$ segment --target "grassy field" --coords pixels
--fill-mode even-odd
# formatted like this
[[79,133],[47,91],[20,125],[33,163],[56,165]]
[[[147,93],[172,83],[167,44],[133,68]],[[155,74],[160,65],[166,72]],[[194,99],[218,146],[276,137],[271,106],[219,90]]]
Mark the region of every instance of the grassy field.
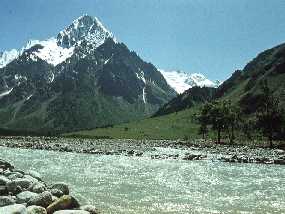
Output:
[[132,139],[194,139],[198,138],[198,130],[199,126],[194,120],[194,116],[198,108],[193,108],[164,116],[152,118],[148,118],[143,120],[112,126],[114,127],[99,128],[92,130],[82,131],[65,134],[65,136],[81,137],[102,138]]

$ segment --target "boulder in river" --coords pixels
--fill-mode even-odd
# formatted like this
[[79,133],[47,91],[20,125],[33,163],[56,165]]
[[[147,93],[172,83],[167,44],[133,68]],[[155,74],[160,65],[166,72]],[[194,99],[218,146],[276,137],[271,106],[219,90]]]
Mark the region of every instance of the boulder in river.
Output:
[[81,210],[62,210],[54,212],[54,214],[91,214],[87,211]]
[[81,205],[80,210],[84,210],[89,212],[91,214],[98,214],[99,212],[97,208],[95,206],[91,205],[85,205],[83,206],[82,207]]
[[33,205],[28,207],[27,208],[27,214],[47,214],[46,209],[40,206],[37,206]]
[[38,183],[39,181],[39,180],[29,175],[24,175],[23,178],[28,180],[32,183]]
[[279,158],[279,159],[274,160],[274,164],[285,165],[285,159],[283,159]]
[[27,210],[25,206],[21,204],[13,204],[15,205],[3,206],[5,207],[0,207],[0,213],[3,214],[27,214]]
[[38,194],[33,192],[28,191],[24,191],[16,195],[17,199],[17,203],[27,203],[30,199],[35,197],[39,195]]
[[54,213],[55,211],[69,209],[79,208],[80,205],[79,204],[77,200],[73,197],[69,195],[64,195],[54,202],[47,207],[47,213],[50,214]]
[[53,196],[60,197],[64,195],[64,194],[61,190],[57,189],[51,189],[51,192]]
[[28,189],[31,185],[32,183],[33,182],[28,179],[22,178],[18,178],[14,180],[9,182],[6,184],[8,191],[14,192],[12,191],[18,186],[22,188],[24,190]]
[[6,206],[10,205],[15,204],[15,200],[10,196],[0,196],[0,207]]
[[36,178],[36,179],[41,181],[42,179],[42,175],[39,173],[33,170],[30,170],[26,172],[26,174],[31,176],[35,178]]
[[6,175],[10,180],[14,180],[18,178],[23,178],[23,174],[19,172],[7,172],[9,173],[5,173],[5,177]]
[[5,176],[1,175],[0,175],[0,185],[5,185],[9,182],[12,181]]
[[5,170],[9,169],[13,169],[15,167],[12,165],[8,162],[4,160],[0,159],[0,168]]
[[27,204],[28,206],[35,205],[45,207],[49,206],[52,202],[52,195],[49,191],[45,191],[41,193],[34,197],[29,200]]
[[37,183],[33,183],[29,188],[30,191],[37,193],[41,193],[45,191],[46,191],[46,187],[44,183],[40,182],[35,182]]
[[8,191],[6,185],[0,185],[0,194],[1,196],[8,195]]
[[69,193],[69,188],[67,184],[63,182],[58,182],[60,183],[54,183],[56,184],[52,185],[51,189],[56,189],[62,191],[62,192],[64,195],[68,195]]

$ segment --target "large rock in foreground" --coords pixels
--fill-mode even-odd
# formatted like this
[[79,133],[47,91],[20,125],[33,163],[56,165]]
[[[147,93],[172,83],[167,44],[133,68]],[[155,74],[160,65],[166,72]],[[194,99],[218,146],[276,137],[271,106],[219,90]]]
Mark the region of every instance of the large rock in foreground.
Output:
[[57,211],[53,213],[55,214],[91,214],[87,211],[81,210],[60,210],[62,211]]
[[12,205],[1,207],[0,208],[0,213],[3,214],[27,214],[27,210],[25,206],[21,204],[14,204],[16,205]]
[[47,214],[46,209],[42,207],[38,206],[36,206],[32,205],[34,206],[29,206],[27,209],[27,214]]
[[68,195],[64,195],[54,202],[47,207],[47,213],[50,214],[54,213],[55,211],[62,210],[78,208],[80,206],[77,200],[73,197]]
[[68,195],[69,193],[69,188],[67,184],[63,182],[58,182],[60,183],[54,183],[56,184],[52,185],[51,189],[54,189],[62,191],[62,192],[64,195]]
[[32,198],[28,201],[28,205],[35,205],[44,207],[48,207],[52,202],[52,194],[50,192],[46,191],[44,192],[39,194]]
[[33,198],[39,196],[37,195],[39,194],[28,191],[24,191],[22,192],[18,194],[17,194],[16,198],[17,196],[17,202],[20,203],[26,203],[32,199]]
[[64,214],[98,214],[96,207],[91,205],[81,206],[77,200],[77,199],[69,195],[69,188],[67,184],[63,182],[56,183],[47,185],[42,179],[41,175],[35,171],[24,172],[20,170],[16,170],[9,162],[0,159],[0,214],[51,214],[55,213]]

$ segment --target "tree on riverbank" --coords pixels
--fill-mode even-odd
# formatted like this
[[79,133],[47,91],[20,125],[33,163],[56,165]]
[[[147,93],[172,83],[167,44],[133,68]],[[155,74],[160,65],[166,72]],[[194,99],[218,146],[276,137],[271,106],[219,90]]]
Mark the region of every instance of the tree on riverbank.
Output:
[[231,101],[228,101],[227,104],[226,108],[228,109],[227,112],[228,114],[224,116],[227,117],[229,133],[230,133],[229,137],[230,139],[230,143],[233,143],[235,139],[235,130],[240,127],[242,120],[242,115],[240,107],[236,105],[233,105]]
[[273,146],[273,142],[274,134],[283,132],[282,131],[282,127],[284,120],[284,109],[281,108],[280,103],[280,98],[274,95],[273,93],[268,86],[268,84],[265,80],[262,85],[262,89],[261,100],[258,110],[256,114],[257,122],[257,127],[259,127],[262,131],[264,135],[268,138],[271,149]]
[[235,136],[234,132],[240,119],[241,112],[239,108],[233,105],[232,105],[231,101],[225,100],[223,101],[216,101],[204,105],[198,117],[198,120],[200,124],[200,134],[203,134],[203,138],[208,129],[208,125],[209,126],[217,133],[217,142],[221,144],[221,138],[222,132],[227,131],[229,131],[230,135],[230,140],[231,144],[234,140]]

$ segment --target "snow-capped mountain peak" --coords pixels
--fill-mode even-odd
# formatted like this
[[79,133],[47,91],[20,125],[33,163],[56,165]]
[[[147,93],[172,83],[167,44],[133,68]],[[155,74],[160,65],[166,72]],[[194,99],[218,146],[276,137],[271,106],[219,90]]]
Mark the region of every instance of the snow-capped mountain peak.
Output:
[[169,71],[167,71],[160,69],[159,70],[162,74],[166,80],[169,85],[176,90],[176,92],[180,94],[192,87],[197,86],[204,87],[202,86],[213,87],[218,87],[220,83],[221,82],[217,81],[214,82],[208,79],[202,74],[198,73],[194,73],[190,74],[179,70]]
[[0,52],[0,68],[4,67],[5,66],[19,56],[20,52],[15,49],[13,49],[9,51]]
[[55,66],[61,63],[71,56],[74,52],[75,47],[80,44],[84,41],[88,43],[94,49],[101,45],[109,38],[113,39],[117,44],[117,41],[113,34],[101,23],[97,17],[92,17],[87,15],[83,15],[72,22],[72,24],[60,32],[57,36],[57,38],[51,38],[43,41],[37,40],[30,40],[26,45],[26,46],[18,50],[14,49],[8,51],[0,52],[0,68],[4,67],[19,56],[24,53],[25,50],[27,50],[36,45],[42,46],[33,51],[31,59],[37,60],[36,56],[50,64]]
[[58,34],[57,39],[58,40],[57,44],[62,47],[65,48],[69,48],[79,43],[83,40],[87,41],[88,43],[93,45],[95,48],[99,46],[104,43],[106,39],[111,38],[115,41],[117,41],[116,40],[112,33],[108,30],[104,26],[99,20],[97,17],[92,17],[87,15],[83,15],[77,19],[72,22],[72,24]]

